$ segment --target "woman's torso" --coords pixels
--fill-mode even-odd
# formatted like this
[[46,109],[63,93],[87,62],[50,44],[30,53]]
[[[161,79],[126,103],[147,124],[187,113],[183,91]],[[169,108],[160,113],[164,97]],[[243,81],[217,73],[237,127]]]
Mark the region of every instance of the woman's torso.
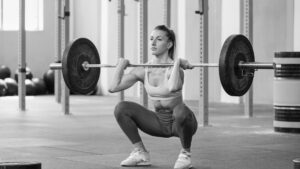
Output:
[[150,99],[153,103],[155,109],[171,109],[171,110],[176,106],[183,103],[182,98],[182,92],[181,90],[174,92],[170,92],[167,85],[168,85],[167,81],[168,81],[172,68],[145,68],[144,85]]

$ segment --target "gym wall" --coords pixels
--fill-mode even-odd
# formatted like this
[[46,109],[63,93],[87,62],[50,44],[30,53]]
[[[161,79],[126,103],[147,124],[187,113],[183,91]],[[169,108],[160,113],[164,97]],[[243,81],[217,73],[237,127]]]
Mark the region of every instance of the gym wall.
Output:
[[[254,9],[253,42],[256,58],[257,61],[266,62],[273,62],[274,51],[281,51],[299,49],[299,41],[294,36],[298,35],[299,22],[294,15],[298,11],[293,9],[299,7],[299,2],[292,0],[288,0],[284,1],[280,0],[254,0],[253,4]],[[97,47],[101,56],[102,63],[116,64],[118,55],[117,50],[118,33],[117,26],[117,0],[108,1],[88,0],[73,0],[71,3],[71,38],[86,37],[92,40]],[[179,0],[172,0],[171,28],[173,28],[179,41],[176,50],[185,49],[176,53],[186,55],[179,57],[184,57],[193,62],[199,62],[199,15],[194,14],[198,7],[198,0],[180,1],[183,5],[177,6]],[[54,60],[54,1],[50,0],[45,0],[45,21],[44,31],[38,32],[27,32],[27,63],[36,77],[40,77]],[[224,25],[221,20],[222,16],[222,4],[232,0],[215,0],[210,1],[209,22],[209,62],[218,62],[218,58],[222,44],[223,29]],[[138,45],[138,2],[131,0],[125,0],[126,9],[125,24],[125,57],[129,59],[134,63],[138,63],[139,48]],[[14,73],[17,67],[18,51],[18,32],[12,31],[0,31],[0,63],[8,65]],[[254,83],[254,103],[272,104],[273,98],[273,70],[260,70],[256,72]],[[198,99],[199,87],[199,72],[197,67],[193,71],[187,70],[185,76],[184,98],[189,100],[192,99]],[[148,5],[149,12],[148,19],[148,34],[157,24],[163,24],[163,1],[159,0],[149,0]],[[221,87],[218,75],[218,70],[213,68],[209,70],[209,102],[219,102],[221,99]],[[102,69],[100,83],[105,95],[114,69]],[[138,96],[139,93],[137,85],[131,89],[126,91],[126,96]],[[180,44],[182,39],[184,39],[185,44]],[[149,51],[148,59],[152,58]]]

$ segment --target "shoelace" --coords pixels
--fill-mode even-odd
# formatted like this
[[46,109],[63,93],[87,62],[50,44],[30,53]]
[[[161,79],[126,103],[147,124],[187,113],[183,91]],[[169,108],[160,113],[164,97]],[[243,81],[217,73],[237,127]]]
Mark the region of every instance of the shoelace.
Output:
[[184,159],[188,160],[190,158],[187,156],[183,156]]
[[134,150],[130,153],[129,159],[131,159],[135,158],[136,155],[142,151],[136,149]]
[[190,157],[190,155],[185,153],[181,153],[179,156],[179,158],[183,158],[188,160]]

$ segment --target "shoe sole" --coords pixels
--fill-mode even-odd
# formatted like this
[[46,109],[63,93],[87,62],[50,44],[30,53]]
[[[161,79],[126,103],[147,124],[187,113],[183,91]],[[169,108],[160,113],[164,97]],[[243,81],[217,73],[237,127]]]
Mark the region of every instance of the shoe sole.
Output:
[[[182,169],[192,169],[194,167],[191,165],[185,168]],[[176,169],[180,169],[178,168],[173,168]]]
[[151,163],[149,162],[140,162],[140,163],[133,165],[122,165],[120,166],[127,167],[132,167],[145,166],[151,166]]

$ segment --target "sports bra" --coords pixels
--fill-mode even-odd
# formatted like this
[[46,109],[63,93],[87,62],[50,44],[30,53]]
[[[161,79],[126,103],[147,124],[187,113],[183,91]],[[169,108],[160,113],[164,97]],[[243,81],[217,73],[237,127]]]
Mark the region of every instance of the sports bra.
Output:
[[170,92],[167,85],[168,85],[168,69],[170,68],[164,68],[166,69],[165,73],[164,82],[158,86],[154,86],[150,84],[149,83],[149,71],[147,66],[145,69],[145,73],[144,86],[148,94],[148,97],[152,100],[169,100],[174,98],[181,97],[182,95],[182,90],[179,90],[175,92]]

